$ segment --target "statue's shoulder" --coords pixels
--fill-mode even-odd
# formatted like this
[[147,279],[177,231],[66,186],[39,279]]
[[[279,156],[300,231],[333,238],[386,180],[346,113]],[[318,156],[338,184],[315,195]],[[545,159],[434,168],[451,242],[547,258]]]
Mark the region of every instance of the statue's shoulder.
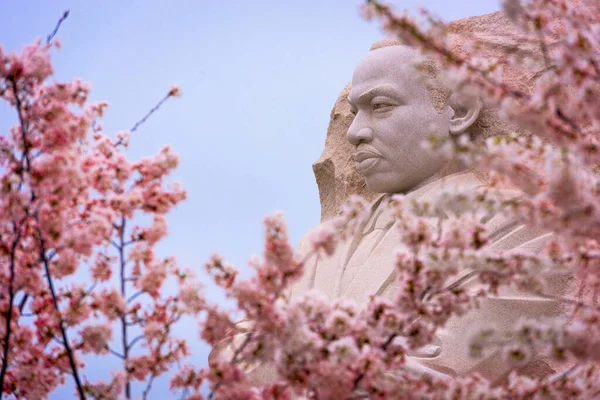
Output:
[[304,233],[300,239],[297,248],[297,252],[304,254],[308,253],[312,247],[312,239],[323,227],[327,222],[322,222],[315,226]]
[[481,188],[481,190],[493,195],[496,199],[500,199],[507,204],[503,210],[490,215],[484,220],[489,242],[492,249],[505,251],[517,249],[538,252],[542,250],[545,245],[552,236],[552,233],[546,229],[532,226],[527,224],[526,220],[510,210],[511,204],[517,205],[525,196],[523,192],[512,188]]
[[314,242],[322,239],[324,235],[327,235],[332,233],[335,234],[340,229],[334,222],[335,217],[328,220],[322,222],[307,231],[301,238],[297,247],[297,252],[299,253],[306,254],[312,250],[314,246]]

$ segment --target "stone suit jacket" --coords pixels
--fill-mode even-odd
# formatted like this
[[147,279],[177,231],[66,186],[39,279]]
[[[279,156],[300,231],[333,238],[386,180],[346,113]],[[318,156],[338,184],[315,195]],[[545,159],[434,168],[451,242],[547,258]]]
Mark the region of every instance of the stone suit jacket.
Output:
[[[293,286],[291,296],[297,296],[311,289],[317,289],[332,298],[344,297],[355,301],[363,309],[372,294],[380,295],[392,299],[395,289],[394,249],[400,244],[399,229],[390,211],[378,208],[381,199],[373,204],[370,217],[362,232],[340,244],[332,256],[314,257],[307,262],[304,276]],[[558,316],[566,311],[566,305],[509,288],[501,288],[498,296],[485,299],[477,308],[460,317],[452,317],[444,327],[438,330],[434,343],[413,353],[407,363],[416,370],[435,375],[441,374],[454,377],[473,372],[480,374],[494,383],[499,383],[506,378],[509,369],[502,360],[500,351],[496,351],[482,358],[477,359],[469,357],[467,340],[476,327],[492,326],[502,331],[510,330],[520,317],[534,318]],[[489,240],[493,249],[508,252],[516,249],[539,252],[552,234],[529,228],[501,214],[486,217],[485,224]],[[464,172],[446,177],[422,187],[406,195],[406,199],[429,200],[446,189],[458,186],[470,190],[484,189],[483,183],[471,172]],[[550,280],[548,289],[553,296],[563,296],[573,291],[573,281],[567,277],[558,275]],[[554,368],[547,360],[536,358],[520,372],[530,376],[540,377],[553,372]],[[467,271],[461,271],[448,285],[459,283],[469,291],[475,291],[479,284],[477,277]],[[310,246],[307,233],[300,243],[299,252],[307,252]],[[502,195],[512,197],[519,196],[517,191],[502,191]]]
[[[372,294],[381,295],[391,299],[395,290],[394,250],[400,243],[399,228],[390,212],[379,206],[382,198],[372,204],[370,217],[356,235],[339,244],[331,257],[313,257],[307,261],[304,276],[293,286],[289,296],[294,297],[316,288],[333,299],[342,297],[354,300],[363,309]],[[476,327],[492,326],[500,330],[509,330],[519,318],[555,317],[566,311],[566,306],[556,301],[538,297],[508,288],[502,288],[497,296],[483,300],[477,308],[460,317],[452,317],[444,327],[439,329],[433,343],[411,354],[406,364],[415,370],[428,374],[454,377],[476,372],[495,383],[500,383],[507,376],[509,369],[502,360],[500,352],[495,351],[479,359],[470,358],[466,342]],[[538,252],[549,239],[550,234],[529,228],[501,214],[486,217],[485,225],[492,248],[507,252],[517,249]],[[459,186],[471,190],[477,190],[485,187],[473,173],[467,172],[448,176],[420,188],[406,195],[407,199],[428,200],[446,189]],[[252,384],[258,386],[277,377],[272,365],[256,365],[246,368],[247,377]],[[541,377],[553,372],[555,368],[549,361],[538,357],[521,370],[523,374],[533,377]],[[548,289],[550,295],[563,296],[572,292],[572,280],[564,276],[557,276],[551,280]],[[242,342],[244,334],[225,339],[213,349],[209,358],[230,358],[232,353],[231,342]],[[478,278],[469,275],[469,271],[461,271],[449,284],[461,283],[469,292],[478,288]],[[309,232],[301,239],[298,251],[305,254],[310,248]],[[506,196],[519,196],[517,191],[505,191]],[[242,320],[239,325],[242,329],[252,325]]]

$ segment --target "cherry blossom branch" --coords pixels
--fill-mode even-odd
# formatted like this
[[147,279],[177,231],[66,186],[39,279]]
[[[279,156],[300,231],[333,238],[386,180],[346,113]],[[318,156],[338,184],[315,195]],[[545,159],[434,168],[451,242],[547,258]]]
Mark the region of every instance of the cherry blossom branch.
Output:
[[146,319],[142,318],[138,318],[138,319],[131,321],[126,321],[126,325],[129,326],[135,326],[146,321]]
[[135,344],[144,338],[144,336],[143,335],[139,335],[130,342],[127,347],[129,351],[130,350],[131,350]]
[[[255,327],[249,332],[248,332],[244,340],[240,346],[236,348],[231,357],[230,363],[235,364],[239,363],[238,358],[248,344],[250,343],[257,331]],[[277,300],[285,289],[287,285],[288,278],[284,276],[282,279],[279,290],[275,292],[272,298],[273,302]],[[312,250],[306,253],[303,258],[296,267],[297,268],[301,269],[310,258],[318,254],[318,250]],[[214,386],[207,399],[212,399],[217,391],[222,385],[223,381],[218,381]]]
[[578,362],[570,368],[565,371],[557,376],[553,377],[549,380],[549,384],[554,384],[561,380],[565,379],[570,375],[571,375],[577,371],[583,364],[582,362]]
[[130,130],[130,132],[134,132],[144,123],[148,120],[150,116],[157,112],[162,105],[164,103],[171,97],[176,97],[180,95],[180,91],[177,86],[173,86],[165,96],[152,108],[148,112],[142,119],[135,123],[133,127]]
[[[12,245],[10,269],[9,296],[9,308],[6,320],[7,328],[5,336],[2,366],[0,370],[0,399],[2,399],[5,375],[8,365],[8,354],[10,347],[10,343],[12,312],[14,297],[15,260],[16,250],[21,234],[23,225],[25,221],[29,216],[29,206],[25,210],[26,214],[21,221],[18,228],[13,220],[13,227],[15,231],[15,238]],[[57,299],[53,287],[45,251],[43,238],[39,226],[39,222],[36,214],[35,219],[38,225],[37,230],[40,242],[40,252],[53,300],[55,309],[58,315],[60,328],[63,336],[65,349],[66,349],[73,374],[81,400],[85,398],[74,360],[72,352],[69,345],[65,328],[59,311]],[[21,138],[23,146],[21,161],[21,168],[18,172],[20,176],[19,191],[24,180],[24,173],[31,170],[31,164],[29,158],[29,144],[27,138],[28,126],[25,121],[22,110],[23,106],[19,94],[17,83],[15,79],[9,78],[13,90],[18,117],[21,130]],[[26,294],[19,305],[20,312],[24,307],[27,298]],[[32,189],[30,199],[30,206],[36,197],[34,191]],[[25,161],[25,166],[22,166],[23,161]]]
[[109,347],[108,346],[108,351],[112,354],[119,358],[119,359],[123,360],[125,359],[123,355],[113,349]]
[[152,386],[154,380],[156,375],[155,375],[153,371],[152,373],[143,392],[142,398],[145,400],[147,399]]
[[73,352],[70,346],[66,330],[62,316],[60,312],[58,301],[54,287],[48,261],[46,256],[45,241],[41,231],[38,217],[35,215],[35,220],[37,224],[37,231],[40,248],[40,256],[43,262],[45,272],[55,311],[56,311],[59,322],[59,326],[69,361],[70,366],[72,371],[78,393],[80,399],[85,400],[86,398],[75,361]]
[[[29,172],[30,168],[29,149],[30,145],[28,142],[26,135],[28,130],[22,112],[22,104],[18,93],[18,89],[17,84],[15,80],[11,80],[16,106],[18,117],[21,129],[21,137],[23,145],[22,155],[22,159],[21,161],[25,160],[25,170]],[[23,174],[21,174],[21,178],[23,178]],[[32,198],[34,195],[32,191]]]
[[23,297],[19,303],[19,306],[18,306],[20,314],[21,312],[22,314],[24,309],[28,299],[29,299],[29,294],[25,293]]
[[[63,364],[69,363],[79,397],[102,395],[113,399],[115,387],[127,393],[128,399],[131,373],[138,363],[129,363],[130,354],[124,355],[106,345],[111,333],[106,324],[99,326],[86,326],[82,332],[82,342],[69,340],[69,327],[81,324],[99,311],[110,321],[121,317],[125,352],[139,340],[127,341],[128,321],[127,306],[115,287],[94,296],[92,303],[84,301],[95,287],[62,291],[58,285],[61,278],[71,276],[107,237],[116,236],[109,226],[122,210],[102,197],[113,192],[118,195],[124,194],[115,184],[114,172],[119,182],[131,179],[128,167],[150,176],[148,182],[153,187],[137,186],[156,198],[144,199],[140,209],[147,204],[147,212],[163,214],[186,196],[180,188],[172,193],[162,188],[162,177],[177,166],[177,157],[163,152],[159,158],[132,163],[124,158],[114,158],[114,149],[107,149],[108,137],[96,130],[91,146],[86,140],[92,122],[101,117],[103,105],[85,106],[90,87],[76,79],[68,83],[45,82],[52,72],[49,47],[69,13],[65,12],[50,35],[45,46],[37,42],[25,48],[22,55],[0,53],[0,89],[4,94],[3,98],[16,108],[19,123],[0,141],[0,163],[8,168],[1,181],[6,197],[2,199],[2,210],[5,218],[4,247],[6,257],[3,286],[7,288],[0,296],[5,309],[1,312],[4,341],[0,345],[4,348],[0,378],[0,399],[5,395],[32,398],[45,398],[59,385],[65,372]],[[76,358],[79,351],[103,354],[107,352],[125,360],[127,387],[122,387],[120,375],[108,385],[83,383]],[[164,355],[158,354],[152,380],[162,374],[170,362],[186,354],[185,341]],[[122,294],[126,294],[126,285],[138,279],[124,273],[126,265],[124,248],[134,241],[124,242],[125,222],[124,217],[120,228],[121,278]],[[94,283],[109,280],[115,257],[99,260],[93,266]],[[19,229],[10,255],[10,218],[14,212],[26,215]],[[31,315],[39,317],[32,326],[19,326],[19,319],[27,307],[31,299]],[[161,230],[165,223],[162,214],[157,225],[150,247],[165,234]],[[131,312],[132,325],[143,324],[147,319],[138,317]],[[166,97],[178,96],[180,89],[171,87]],[[154,315],[160,327],[162,310],[159,306]],[[71,299],[69,310],[62,307],[64,299]],[[71,230],[79,218],[87,223]],[[163,99],[138,125],[159,108]],[[171,343],[171,334],[167,331],[164,343]],[[46,369],[39,380],[36,368]],[[51,257],[58,252],[59,260],[55,263]],[[70,173],[75,179],[69,183]]]
[[[159,358],[162,347],[165,345],[172,325],[180,319],[181,315],[174,315],[165,325],[165,335],[161,339],[159,344],[156,349],[157,358]],[[145,400],[147,400],[149,394],[154,380],[158,376],[156,371],[157,367],[155,364],[151,369],[151,375],[143,392],[142,397]]]
[[139,290],[141,291],[139,291],[135,293],[127,299],[127,303],[131,303],[132,302],[137,298],[142,295],[146,293],[146,292]]

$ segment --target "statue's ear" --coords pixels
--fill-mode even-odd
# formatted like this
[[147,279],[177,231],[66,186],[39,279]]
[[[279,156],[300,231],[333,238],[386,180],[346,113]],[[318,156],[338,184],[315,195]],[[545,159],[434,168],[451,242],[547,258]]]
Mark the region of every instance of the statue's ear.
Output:
[[482,101],[477,97],[459,93],[453,93],[450,97],[449,101],[451,109],[454,111],[450,121],[450,134],[459,135],[463,133],[476,122],[480,114],[482,107]]

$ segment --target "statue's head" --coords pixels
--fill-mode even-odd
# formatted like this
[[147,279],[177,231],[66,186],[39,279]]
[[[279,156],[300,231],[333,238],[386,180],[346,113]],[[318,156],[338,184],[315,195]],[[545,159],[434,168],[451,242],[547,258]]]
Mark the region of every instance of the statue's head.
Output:
[[[527,134],[516,130],[492,104],[484,104],[476,117],[476,104],[466,103],[442,84],[443,78],[433,62],[424,62],[421,67],[427,78],[423,80],[402,68],[409,67],[416,54],[392,37],[376,42],[355,73],[353,83],[346,86],[338,98],[332,111],[323,152],[313,166],[319,190],[323,221],[333,218],[351,194],[358,194],[372,202],[383,192],[406,192],[441,175],[459,170],[460,165],[448,165],[437,157],[427,154],[414,139],[421,135],[420,141],[434,134],[446,137],[464,129],[475,142],[512,133]],[[478,58],[490,58],[498,61],[503,81],[522,92],[529,93],[544,69],[544,60],[537,35],[526,35],[516,30],[501,12],[467,18],[449,23],[445,37],[452,51],[468,58],[476,48]],[[381,109],[379,113],[367,112],[354,103],[357,116],[352,114],[348,100],[357,101],[362,87],[379,80],[388,82],[407,97],[407,103],[400,107]],[[368,170],[368,162],[358,171],[351,155],[370,140],[369,146],[390,157],[379,161]],[[510,65],[508,58],[528,59],[527,63]],[[360,134],[371,133],[367,130],[359,131],[359,126],[372,129],[372,138],[360,138]],[[482,171],[473,170],[479,178],[486,179],[486,174]],[[433,130],[428,121],[438,122]],[[364,144],[353,145],[346,139]],[[548,49],[553,45],[547,41]]]
[[[418,52],[401,44],[374,49],[363,59],[355,70],[348,99],[355,117],[347,132],[347,139],[356,148],[353,156],[358,172],[364,176],[368,189],[380,193],[399,193],[409,191],[439,177],[447,170],[449,161],[423,147],[423,142],[434,136],[440,138],[466,133],[477,121],[482,108],[481,102],[469,96],[446,95],[441,84],[431,85],[435,80],[435,66],[431,61],[419,62],[417,71]],[[424,79],[422,72],[426,72],[431,80]]]

